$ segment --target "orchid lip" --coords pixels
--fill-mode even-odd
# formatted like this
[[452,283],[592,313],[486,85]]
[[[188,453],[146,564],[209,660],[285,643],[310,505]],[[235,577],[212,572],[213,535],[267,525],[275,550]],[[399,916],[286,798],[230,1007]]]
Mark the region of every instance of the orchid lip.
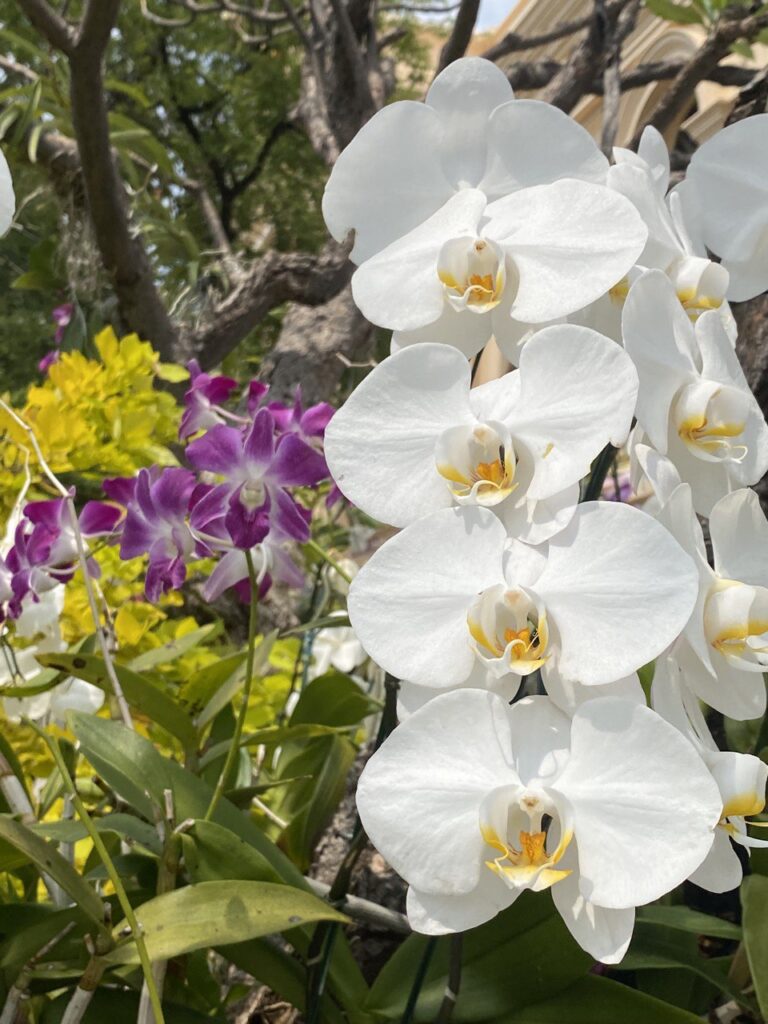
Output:
[[515,479],[516,459],[513,442],[508,430],[502,423],[488,422],[468,426],[462,425],[445,430],[438,439],[435,451],[437,471],[446,481],[449,489],[457,504],[493,506],[507,498],[518,485]]

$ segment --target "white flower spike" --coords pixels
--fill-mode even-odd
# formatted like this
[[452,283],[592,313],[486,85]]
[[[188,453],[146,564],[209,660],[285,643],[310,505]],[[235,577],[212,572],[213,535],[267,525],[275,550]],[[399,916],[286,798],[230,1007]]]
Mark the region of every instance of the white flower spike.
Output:
[[502,522],[488,509],[476,506],[441,510],[413,523],[379,549],[363,567],[351,586],[348,605],[351,624],[371,658],[394,675],[424,686],[447,689],[465,683],[476,672],[479,686],[487,680],[502,682],[510,673],[522,677],[541,667],[546,682],[548,670],[555,669],[561,677],[588,685],[611,683],[628,675],[657,656],[677,637],[691,615],[697,592],[697,573],[690,558],[658,522],[629,506],[603,502],[581,503],[567,526],[544,547],[534,548],[508,538]]
[[637,375],[631,360],[618,345],[586,328],[560,324],[540,331],[524,346],[519,370],[470,391],[470,366],[460,352],[443,345],[428,344],[408,347],[385,360],[367,376],[327,426],[324,450],[334,479],[350,500],[373,518],[401,527],[430,512],[456,504],[489,506],[501,518],[511,535],[538,545],[567,525],[578,500],[578,482],[589,470],[591,461],[609,442],[619,447],[627,438],[637,393]]
[[466,690],[440,696],[412,715],[368,762],[358,785],[357,800],[363,825],[374,844],[410,885],[406,911],[416,931],[439,934],[475,927],[511,904],[523,890],[551,889],[555,904],[575,939],[596,958],[609,964],[621,961],[632,934],[635,907],[660,897],[689,876],[708,855],[722,808],[719,790],[693,746],[662,718],[644,706],[612,697],[585,702],[570,720],[545,697],[526,698],[510,707],[495,694]]
[[682,308],[668,277],[656,269],[643,274],[632,287],[623,310],[623,331],[625,347],[638,369],[640,384],[636,414],[640,429],[655,449],[672,460],[684,481],[690,484],[697,513],[708,516],[717,500],[734,489],[757,482],[768,469],[768,426],[749,386],[717,311],[702,313],[693,325]]
[[689,739],[711,772],[720,790],[722,809],[712,848],[704,861],[691,876],[691,881],[711,892],[722,893],[738,888],[743,876],[742,862],[730,840],[748,850],[752,847],[768,847],[768,840],[756,839],[748,835],[746,817],[761,813],[765,806],[766,784],[768,780],[768,766],[755,755],[719,750],[707,726],[693,688],[685,682],[681,668],[673,658],[662,658],[656,663],[651,695],[653,708]]
[[747,300],[768,289],[768,180],[765,173],[766,154],[768,150],[768,113],[746,118],[724,129],[702,145],[692,157],[686,176],[685,188],[693,190],[702,238],[706,246],[721,258],[723,266],[730,275],[729,297],[735,301]]
[[492,62],[477,58],[464,58],[451,63],[432,83],[424,103],[403,100],[384,107],[362,128],[336,162],[324,193],[323,212],[330,232],[339,242],[353,229],[356,242],[350,258],[359,265],[425,221],[461,189],[478,188],[491,201],[526,187],[569,177],[602,183],[609,164],[587,131],[562,112],[545,103],[533,100],[516,100],[505,76]]
[[739,720],[757,718],[766,712],[766,692],[762,674],[768,667],[768,525],[755,492],[744,488],[723,497],[712,509],[709,525],[715,569],[708,565],[702,529],[695,514],[689,486],[681,482],[671,463],[646,446],[637,446],[636,455],[661,507],[655,515],[696,563],[699,576],[698,595],[692,615],[670,654],[685,668],[685,680],[699,698],[722,713]]
[[478,189],[461,189],[428,219],[362,264],[352,277],[352,292],[357,305],[370,322],[395,331],[396,346],[428,341],[453,344],[468,356],[479,351],[492,335],[508,357],[517,361],[518,342],[533,324],[543,324],[573,313],[602,295],[626,274],[641,252],[648,232],[630,201],[603,186],[569,179],[518,191],[487,206],[485,193]]

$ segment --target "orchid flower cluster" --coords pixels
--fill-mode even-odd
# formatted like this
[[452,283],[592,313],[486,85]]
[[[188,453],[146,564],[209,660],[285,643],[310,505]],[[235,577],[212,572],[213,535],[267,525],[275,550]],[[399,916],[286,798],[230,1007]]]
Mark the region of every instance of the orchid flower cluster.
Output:
[[[400,681],[399,725],[364,768],[356,800],[370,839],[409,884],[407,912],[414,929],[431,935],[464,930],[488,920],[528,890],[548,890],[573,937],[599,961],[619,963],[631,939],[636,910],[688,879],[719,893],[739,884],[743,868],[731,841],[748,848],[765,842],[751,837],[745,819],[763,810],[768,767],[753,755],[717,751],[699,701],[740,720],[764,714],[768,653],[768,525],[751,486],[768,470],[768,429],[734,353],[736,329],[727,301],[747,299],[768,287],[768,185],[761,169],[768,144],[768,115],[755,116],[722,131],[693,156],[685,181],[669,191],[669,154],[659,133],[646,128],[638,154],[617,148],[611,165],[586,132],[559,110],[535,100],[515,99],[504,75],[488,61],[471,57],[453,63],[435,79],[424,103],[398,102],[377,113],[340,156],[323,197],[326,222],[339,241],[354,230],[353,298],[372,323],[392,330],[392,354],[366,377],[328,426],[325,457],[341,491],[365,513],[401,530],[373,554],[350,585],[349,619],[367,653]],[[608,501],[580,501],[580,487],[597,456],[629,441],[635,487],[654,494],[644,510]],[[473,388],[470,361],[492,337],[516,370]],[[709,516],[715,567],[709,565],[698,515]],[[650,708],[637,671],[656,661]]]
[[117,478],[103,482],[106,495],[126,509],[120,532],[120,556],[126,559],[148,555],[145,591],[151,602],[184,584],[189,561],[204,558],[219,559],[203,588],[203,597],[210,602],[232,587],[246,603],[252,598],[248,564],[250,555],[262,597],[274,581],[300,588],[304,575],[290,552],[291,544],[306,542],[310,537],[311,510],[301,503],[291,489],[316,486],[329,476],[322,448],[323,435],[334,409],[324,402],[304,410],[299,391],[291,408],[279,402],[266,402],[268,387],[252,380],[243,399],[244,409],[236,413],[226,406],[238,386],[234,378],[205,374],[194,360],[189,365],[191,381],[180,426],[180,440],[187,441],[186,458],[192,469],[156,466],[140,470],[135,478]]

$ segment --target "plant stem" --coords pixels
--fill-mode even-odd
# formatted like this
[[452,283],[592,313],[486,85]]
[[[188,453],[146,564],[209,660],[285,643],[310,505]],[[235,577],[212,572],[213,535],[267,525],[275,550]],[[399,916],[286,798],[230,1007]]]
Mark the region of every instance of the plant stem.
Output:
[[7,403],[0,399],[0,406],[27,435],[42,471],[59,495],[65,500],[76,543],[79,567],[82,573],[92,619],[106,669],[124,724],[133,730],[133,720],[122,690],[106,640],[87,563],[87,556],[74,502],[69,490],[65,487],[52,471],[43,454],[34,431]]
[[49,736],[37,725],[29,723],[46,743],[52,754],[66,788],[71,796],[75,809],[93,844],[106,870],[131,931],[137,950],[155,1016],[156,1024],[164,1024],[164,1017],[153,975],[151,963],[142,931],[119,874],[103,841],[78,793],[68,770],[56,738]]
[[352,578],[347,571],[342,568],[338,561],[333,558],[322,546],[312,539],[306,541],[306,546],[331,566],[341,577],[346,583],[352,583]]
[[462,967],[463,933],[457,933],[451,936],[448,978],[443,999],[434,1024],[449,1024],[458,998],[461,983]]
[[582,502],[596,500],[600,497],[605,479],[613,464],[619,450],[609,443],[598,455],[593,462],[590,475],[585,485],[580,499]]
[[245,553],[250,585],[250,599],[247,660],[242,702],[224,766],[204,818],[205,821],[210,821],[225,791],[240,753],[241,740],[243,735],[252,687],[255,652],[255,644],[258,622],[258,583],[251,552],[248,549]]
[[411,1024],[419,997],[437,944],[437,937],[429,937],[416,972],[402,1019],[400,1024]]

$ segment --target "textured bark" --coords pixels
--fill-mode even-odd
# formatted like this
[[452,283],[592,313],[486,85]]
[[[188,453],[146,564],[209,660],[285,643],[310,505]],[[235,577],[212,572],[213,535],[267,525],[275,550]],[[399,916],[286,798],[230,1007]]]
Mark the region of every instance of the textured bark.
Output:
[[270,382],[274,397],[284,399],[292,396],[299,383],[306,403],[326,400],[334,394],[347,367],[340,356],[354,362],[361,362],[370,358],[374,347],[375,330],[365,319],[353,302],[351,290],[348,286],[330,301],[314,308],[298,305],[291,306],[286,315],[279,340],[263,364],[263,376]]

